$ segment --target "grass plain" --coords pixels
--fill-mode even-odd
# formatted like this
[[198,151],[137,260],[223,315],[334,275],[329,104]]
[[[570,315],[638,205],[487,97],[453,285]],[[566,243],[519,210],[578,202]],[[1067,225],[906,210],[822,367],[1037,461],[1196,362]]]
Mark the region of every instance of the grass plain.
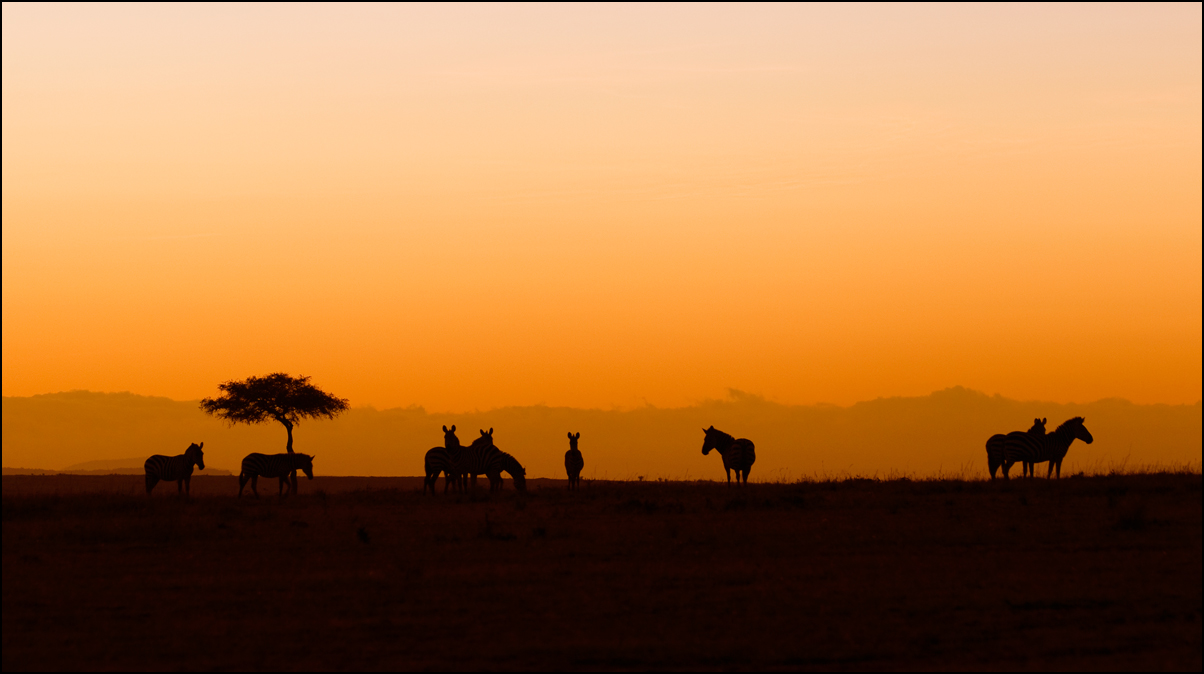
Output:
[[472,495],[422,495],[420,478],[322,478],[302,482],[299,496],[280,500],[273,481],[259,483],[264,499],[236,498],[237,478],[196,475],[191,500],[179,499],[169,483],[147,499],[138,476],[3,476],[3,669],[1192,669],[1201,669],[1201,475],[1182,472],[1000,481],[851,479],[737,486],[708,482],[592,482],[571,493],[563,481],[531,480],[529,493],[487,493],[487,481]]

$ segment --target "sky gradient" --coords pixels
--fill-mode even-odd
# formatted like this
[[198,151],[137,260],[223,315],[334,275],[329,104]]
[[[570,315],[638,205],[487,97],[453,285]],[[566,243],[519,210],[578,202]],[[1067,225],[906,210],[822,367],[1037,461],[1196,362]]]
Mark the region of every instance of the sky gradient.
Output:
[[730,386],[786,404],[851,403],[881,396],[920,395],[956,385],[1019,399],[1078,403],[1118,396],[1140,403],[1194,403],[1201,399],[1201,5],[1043,6],[26,6],[3,4],[3,395],[20,396],[75,389],[128,391],[189,401],[216,394],[219,381],[279,371],[302,374],[353,404],[452,411],[535,404],[582,407],[678,406],[723,396]]

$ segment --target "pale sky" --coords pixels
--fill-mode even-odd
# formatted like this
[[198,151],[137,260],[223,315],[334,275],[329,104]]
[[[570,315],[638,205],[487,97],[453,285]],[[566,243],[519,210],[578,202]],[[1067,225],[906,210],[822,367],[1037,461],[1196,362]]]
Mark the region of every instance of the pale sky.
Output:
[[1193,403],[1201,398],[1201,5],[647,6],[31,5],[3,4],[3,395],[82,389],[200,399],[225,380],[278,371],[302,374],[353,403],[455,411],[537,403],[595,407],[686,404],[739,388],[785,403],[849,403],[881,396],[920,395],[956,384],[1017,399],[1084,402],[1117,395],[1138,402]]

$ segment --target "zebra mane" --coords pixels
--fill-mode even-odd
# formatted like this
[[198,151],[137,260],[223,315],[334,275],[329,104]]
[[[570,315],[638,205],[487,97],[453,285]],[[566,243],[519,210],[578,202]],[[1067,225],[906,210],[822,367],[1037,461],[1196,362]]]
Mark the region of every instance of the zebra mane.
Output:
[[521,474],[525,476],[525,468],[511,455],[505,452],[499,451],[503,458],[503,462],[504,470],[514,475],[516,469],[520,475]]
[[1055,433],[1065,430],[1069,431],[1072,426],[1082,426],[1084,421],[1084,417],[1074,417],[1060,424],[1055,431]]
[[707,432],[707,436],[715,435],[724,440],[728,442],[734,442],[735,440],[734,436],[715,428],[712,426]]

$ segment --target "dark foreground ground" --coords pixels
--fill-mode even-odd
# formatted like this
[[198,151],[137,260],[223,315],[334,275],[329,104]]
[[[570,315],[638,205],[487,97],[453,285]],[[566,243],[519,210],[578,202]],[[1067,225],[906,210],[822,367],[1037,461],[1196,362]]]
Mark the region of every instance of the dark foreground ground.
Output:
[[153,499],[138,495],[140,477],[3,477],[3,669],[646,669],[957,669],[1201,669],[1201,477],[1197,475],[1131,475],[1001,482],[847,481],[737,487],[706,483],[594,483],[574,494],[552,481],[532,481],[529,495],[491,495],[422,497],[417,479],[317,478],[292,499],[236,500],[234,477],[197,477],[189,503],[161,485]]

